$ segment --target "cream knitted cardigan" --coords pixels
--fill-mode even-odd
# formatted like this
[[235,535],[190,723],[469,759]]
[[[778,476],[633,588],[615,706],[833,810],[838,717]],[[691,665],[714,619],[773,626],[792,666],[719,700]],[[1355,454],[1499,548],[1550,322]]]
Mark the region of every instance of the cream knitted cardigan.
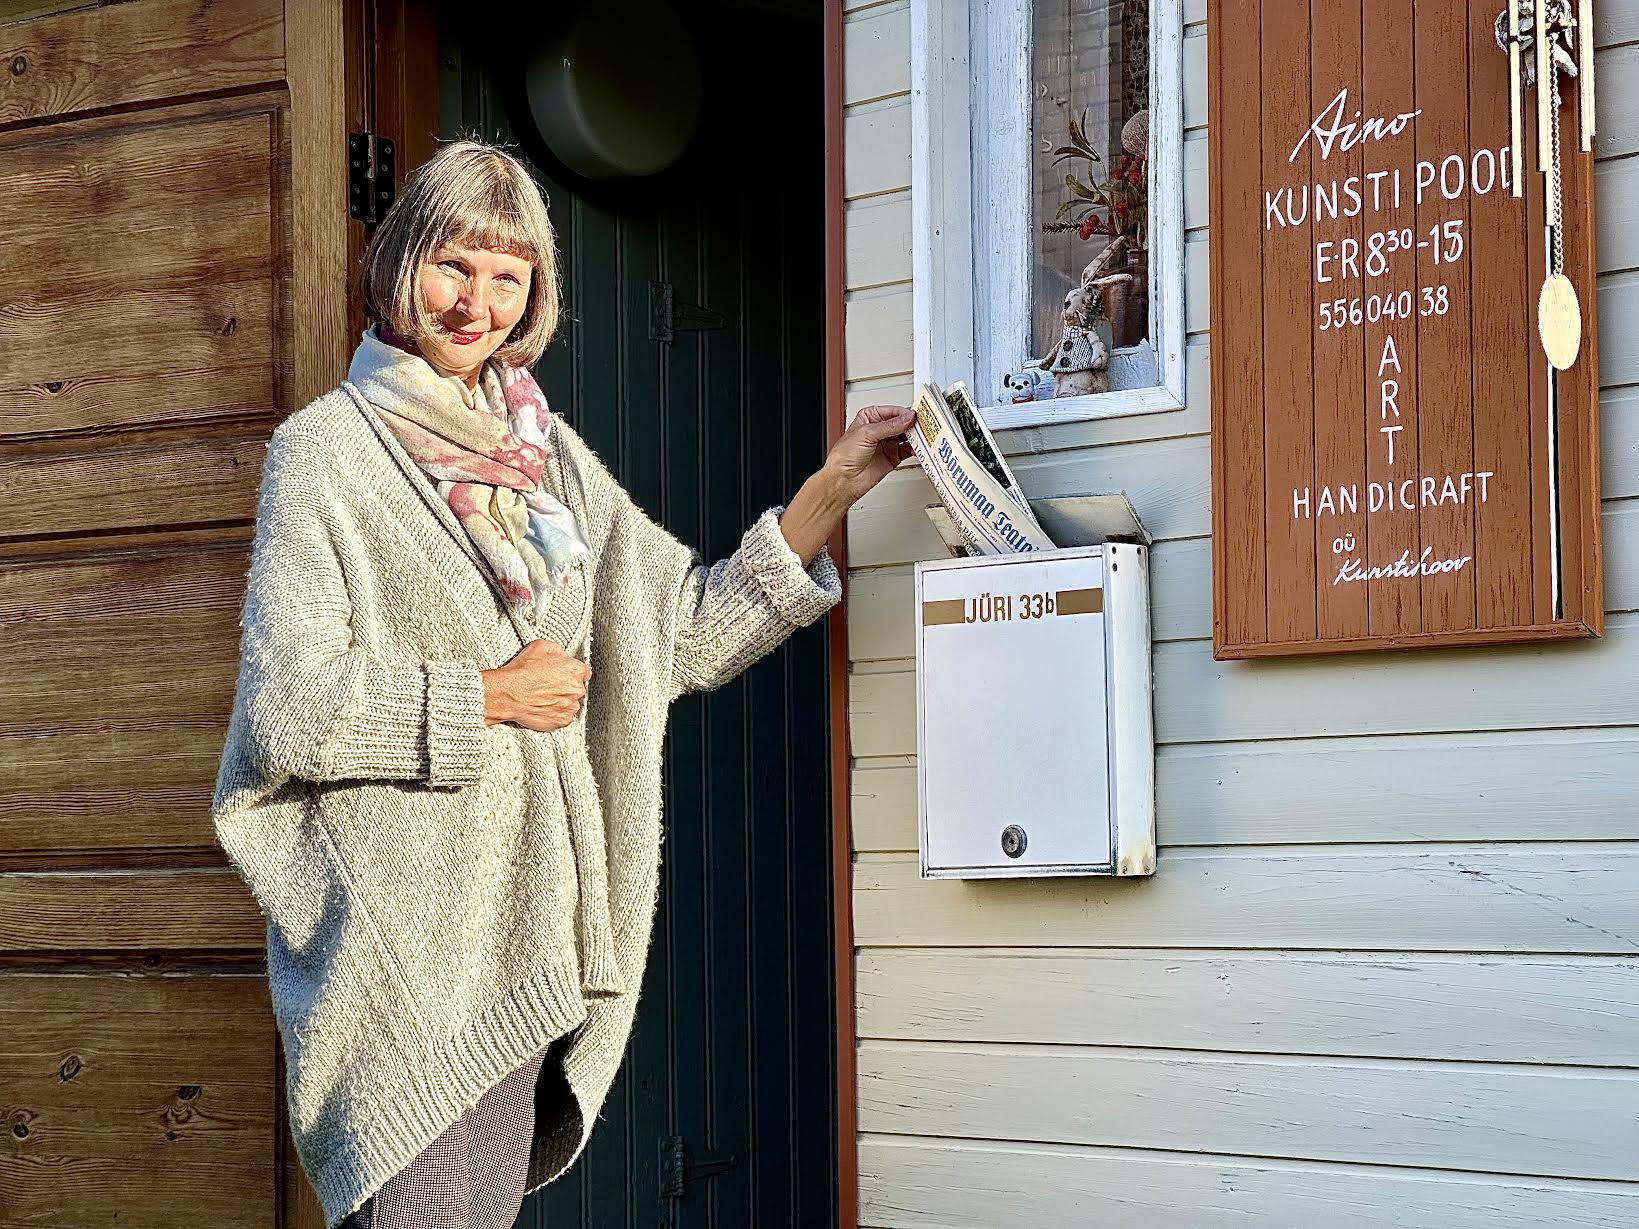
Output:
[[[330,1229],[503,1077],[559,1037],[543,1073],[526,1191],[558,1177],[583,1150],[629,1039],[655,911],[660,850],[661,756],[669,703],[682,693],[722,685],[841,599],[840,577],[823,547],[804,570],[769,508],[750,526],[733,555],[711,566],[642,512],[581,438],[558,418],[550,447],[568,452],[580,482],[554,456],[543,479],[580,519],[595,554],[530,627],[510,612],[452,511],[355,389],[345,382],[281,422],[267,445],[243,612],[240,672],[211,812],[218,838],[265,913],[272,1005],[285,1049],[291,1132]],[[480,669],[500,666],[536,635],[568,644],[583,630],[593,671],[581,720],[548,735],[484,719]],[[577,876],[569,832],[575,821],[600,823],[607,840],[605,935],[576,936]]]

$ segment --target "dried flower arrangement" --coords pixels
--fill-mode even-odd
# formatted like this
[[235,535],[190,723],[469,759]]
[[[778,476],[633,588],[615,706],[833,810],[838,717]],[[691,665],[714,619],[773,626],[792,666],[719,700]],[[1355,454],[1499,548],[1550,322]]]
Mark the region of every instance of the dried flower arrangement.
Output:
[[1041,224],[1044,232],[1075,231],[1083,241],[1099,234],[1126,237],[1130,250],[1142,250],[1147,244],[1147,174],[1148,112],[1138,112],[1122,128],[1123,152],[1104,179],[1105,161],[1085,136],[1086,113],[1084,109],[1080,119],[1068,118],[1069,143],[1052,150],[1052,165],[1068,160],[1085,162],[1086,183],[1072,171],[1065,175],[1065,185],[1072,197],[1060,206],[1053,219]]

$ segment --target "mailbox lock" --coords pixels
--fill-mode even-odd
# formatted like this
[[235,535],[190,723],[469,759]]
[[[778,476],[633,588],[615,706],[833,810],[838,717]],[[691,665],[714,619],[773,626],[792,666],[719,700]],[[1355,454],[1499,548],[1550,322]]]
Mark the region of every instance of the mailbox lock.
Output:
[[1009,858],[1018,858],[1024,853],[1027,846],[1027,835],[1024,829],[1015,823],[1006,827],[1001,834],[1001,849]]

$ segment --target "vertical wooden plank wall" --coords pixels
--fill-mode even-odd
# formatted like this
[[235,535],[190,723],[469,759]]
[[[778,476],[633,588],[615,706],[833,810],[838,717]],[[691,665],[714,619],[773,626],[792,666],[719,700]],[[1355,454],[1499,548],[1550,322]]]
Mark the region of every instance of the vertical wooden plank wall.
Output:
[[[1264,241],[1263,300],[1255,321],[1262,327],[1264,492],[1261,510],[1266,548],[1267,639],[1275,643],[1316,638],[1316,516],[1295,517],[1292,491],[1316,486],[1315,435],[1311,421],[1314,375],[1312,274],[1307,260],[1270,260]],[[1310,18],[1308,5],[1262,5],[1262,113],[1304,114],[1310,99]],[[1262,196],[1290,179],[1288,151],[1272,138],[1266,122],[1260,125],[1263,190],[1255,217],[1264,218]],[[1305,254],[1311,248],[1312,210],[1306,205],[1287,208],[1292,245]],[[1306,169],[1309,157],[1299,154],[1300,164]],[[1251,154],[1236,150],[1237,160]]]
[[[1212,217],[1234,250],[1247,254],[1244,263],[1231,274],[1226,262],[1213,270],[1219,301],[1226,306],[1217,328],[1222,349],[1249,357],[1222,376],[1237,392],[1225,409],[1223,462],[1212,473],[1214,527],[1219,533],[1226,517],[1245,527],[1215,579],[1213,610],[1221,638],[1234,644],[1267,638],[1266,540],[1259,504],[1264,485],[1263,362],[1251,360],[1259,344],[1264,296],[1258,186],[1250,178],[1213,184]],[[1218,93],[1214,106],[1225,122],[1224,144],[1248,157],[1261,148],[1260,103],[1263,87],[1262,63],[1255,57],[1223,57],[1220,43],[1214,43],[1222,70],[1210,83]],[[1208,34],[1215,34],[1232,25],[1260,21],[1258,0],[1226,0],[1223,19]]]
[[[1258,113],[1269,65],[1242,57],[1205,71],[1224,35],[1306,5],[1186,0],[1184,145],[1189,399],[1178,412],[1001,432],[998,439],[1030,494],[1125,489],[1152,532],[1160,869],[1150,882],[922,882],[917,875],[911,563],[940,553],[922,510],[932,490],[911,466],[891,476],[850,514],[847,582],[862,1226],[1198,1226],[1208,1208],[1260,1225],[1366,1224],[1488,1229],[1639,1221],[1639,1138],[1630,1111],[1639,1081],[1639,741],[1632,696],[1639,691],[1639,207],[1639,25],[1603,5],[1597,62],[1601,130],[1589,182],[1598,197],[1598,264],[1577,285],[1599,301],[1603,472],[1599,491],[1588,439],[1570,442],[1590,481],[1566,500],[1600,510],[1608,556],[1605,637],[1567,643],[1250,662],[1213,659],[1214,620],[1233,639],[1265,635],[1264,607],[1214,600],[1210,537],[1223,514],[1262,499],[1266,465],[1363,464],[1366,480],[1382,479],[1377,417],[1361,420],[1362,461],[1350,432],[1318,437],[1311,460],[1265,440],[1260,311],[1280,286],[1255,259],[1230,271],[1205,259],[1210,223],[1256,251],[1264,203],[1254,187],[1208,180],[1209,87],[1226,147],[1262,163]],[[911,359],[910,11],[906,0],[846,4],[847,387],[849,407],[909,398]],[[1362,13],[1361,62],[1322,48],[1280,86],[1326,102],[1322,76],[1358,72],[1360,105],[1376,114],[1406,110],[1440,47],[1462,64],[1468,130],[1494,147],[1492,5],[1468,4],[1468,25],[1449,14],[1437,45],[1412,47],[1409,0],[1314,0],[1316,14]],[[1437,451],[1459,412],[1475,422],[1474,467],[1546,463],[1542,439],[1506,410],[1543,394],[1544,382],[1468,365],[1401,388],[1402,447]],[[1540,216],[1515,225],[1489,195],[1469,204],[1473,301],[1503,288],[1530,315],[1541,276]],[[1466,594],[1441,596],[1440,617],[1460,623],[1487,602],[1541,620],[1539,555],[1476,573]],[[1423,629],[1424,605],[1415,587],[1377,584],[1360,607],[1324,601],[1310,618],[1386,638]],[[1522,494],[1488,503],[1471,524],[1477,542],[1524,532],[1533,506]],[[1386,333],[1380,322],[1348,347],[1316,344],[1316,370],[1353,361],[1370,382]],[[1419,514],[1370,517],[1373,554],[1421,549]],[[1262,545],[1236,544],[1234,593],[1263,592]],[[1239,414],[1226,466],[1210,465],[1209,423]],[[1470,339],[1521,323],[1500,309],[1461,318]],[[1234,409],[1209,404],[1209,366],[1225,386],[1259,393]],[[1401,362],[1415,372],[1415,329],[1399,330]],[[1418,226],[1409,200],[1380,225]],[[1419,290],[1410,267],[1377,289]],[[1414,133],[1383,155],[1409,166]],[[1351,233],[1324,216],[1313,237]],[[1214,281],[1228,310],[1207,318]]]
[[[1313,380],[1320,392],[1316,401],[1316,475],[1343,474],[1347,480],[1363,482],[1367,457],[1378,437],[1373,425],[1359,417],[1366,386],[1364,329],[1308,330],[1314,353]],[[1308,113],[1317,114],[1332,103],[1335,89],[1347,88],[1352,99],[1360,94],[1363,17],[1361,0],[1314,0],[1311,8],[1315,29],[1327,33],[1316,37]],[[1328,639],[1361,637],[1368,634],[1368,588],[1357,585],[1316,587],[1316,636]],[[1350,219],[1343,210],[1324,210],[1318,199],[1312,206],[1312,241],[1330,241],[1338,252],[1346,240],[1361,245],[1367,228],[1362,215]],[[1368,517],[1364,508],[1332,517],[1325,530],[1315,529],[1315,571],[1322,574],[1333,557],[1331,541],[1346,535],[1361,543],[1368,540]],[[1316,298],[1361,293],[1361,275],[1345,273],[1340,262],[1328,262],[1329,282],[1317,285]],[[1358,148],[1337,154],[1336,176],[1360,175],[1365,154]],[[1311,141],[1307,146],[1313,180],[1324,179],[1325,163]]]
[[[1367,481],[1388,484],[1396,475],[1383,442],[1386,427],[1397,426],[1396,448],[1399,455],[1418,456],[1421,445],[1421,419],[1418,381],[1407,376],[1418,369],[1417,332],[1392,319],[1364,323],[1364,380],[1380,392],[1366,403]],[[1413,0],[1384,0],[1362,28],[1361,110],[1365,114],[1398,115],[1414,109]],[[1387,578],[1368,581],[1369,632],[1376,637],[1414,634],[1422,628],[1421,586]],[[1371,518],[1364,540],[1371,559],[1393,559],[1407,552],[1415,559],[1422,553],[1417,512],[1395,506]],[[1415,310],[1418,281],[1410,265],[1392,264],[1378,285],[1380,295],[1407,295]],[[1415,130],[1385,137],[1380,144],[1385,163],[1403,167],[1414,162]],[[1385,207],[1380,222],[1381,229],[1413,228],[1416,210],[1408,199]],[[1390,335],[1394,336],[1398,369],[1386,357]],[[1383,385],[1393,380],[1392,395]]]
[[7,238],[0,260],[0,961],[0,1100],[7,1123],[0,1160],[0,1224],[313,1226],[321,1218],[288,1141],[279,1039],[267,999],[263,915],[216,843],[208,812],[237,669],[238,621],[260,465],[270,427],[343,374],[344,187],[342,149],[341,5],[320,0],[137,0],[115,5],[38,0],[0,12],[0,225]]
[[[1518,348],[1491,348],[1492,361],[1471,364],[1475,469],[1526,475],[1527,481],[1499,486],[1487,503],[1474,510],[1476,606],[1519,624],[1538,620],[1532,597],[1535,552],[1507,551],[1509,541],[1532,540],[1531,386],[1537,375]],[[1470,339],[1473,351],[1531,317],[1535,305],[1525,256],[1533,242],[1540,247],[1540,227],[1514,207],[1511,194],[1487,193],[1470,199],[1468,238],[1472,246]],[[1494,104],[1499,92],[1507,89],[1507,60],[1496,52],[1489,0],[1471,0],[1467,13],[1470,141],[1477,148],[1505,150],[1509,141],[1508,115]],[[1505,157],[1497,159],[1496,175],[1510,175]]]
[[[1222,485],[1216,513],[1216,655],[1228,658],[1564,638],[1597,634],[1601,576],[1597,502],[1589,497],[1597,466],[1593,352],[1552,378],[1535,339],[1534,296],[1542,268],[1515,282],[1541,254],[1543,177],[1532,158],[1525,203],[1510,196],[1500,167],[1506,158],[1507,59],[1470,5],[1416,6],[1388,0],[1376,9],[1312,0],[1294,4],[1228,5],[1214,36],[1224,80],[1208,84],[1214,113],[1230,138],[1207,146],[1213,205],[1222,238],[1214,248],[1222,348],[1262,368],[1255,394],[1241,372],[1217,371],[1219,482],[1242,482],[1247,448],[1263,447],[1263,498],[1248,508]],[[1590,159],[1578,153],[1574,90],[1563,90],[1566,272],[1585,288],[1595,263],[1586,213],[1592,188]],[[1261,226],[1251,235],[1233,234],[1229,200],[1254,197]],[[1256,260],[1262,295],[1257,316],[1242,319],[1242,294]],[[1549,458],[1550,388],[1558,388],[1559,451]],[[1261,92],[1245,93],[1246,60],[1261,63]],[[1550,518],[1549,465],[1563,490],[1558,519]],[[1563,603],[1552,604],[1555,563],[1562,569]],[[1523,454],[1517,443],[1537,429],[1541,447]],[[1593,333],[1593,299],[1584,294],[1584,332]],[[1247,572],[1245,557],[1261,549],[1263,572]],[[1262,604],[1262,632],[1242,612]],[[1539,599],[1527,610],[1521,590],[1531,582]],[[1255,629],[1237,640],[1229,627],[1246,621]]]

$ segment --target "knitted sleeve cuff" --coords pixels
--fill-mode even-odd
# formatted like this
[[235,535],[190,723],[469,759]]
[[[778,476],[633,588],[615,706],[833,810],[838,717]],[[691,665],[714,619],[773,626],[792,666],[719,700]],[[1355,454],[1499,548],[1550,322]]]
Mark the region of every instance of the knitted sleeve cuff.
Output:
[[390,663],[372,657],[364,659],[362,676],[347,710],[328,743],[326,774],[330,778],[365,777],[426,780],[433,786],[464,786],[479,780],[486,727],[483,683],[478,664],[469,660]]
[[763,511],[744,538],[744,563],[776,610],[796,626],[807,626],[838,602],[841,596],[840,577],[826,546],[822,545],[805,569],[784,535],[778,521],[785,505],[778,505]]
[[471,660],[428,661],[427,677],[426,726],[429,758],[429,782],[434,785],[459,786],[474,783],[480,776],[485,734],[485,694],[479,665]]

